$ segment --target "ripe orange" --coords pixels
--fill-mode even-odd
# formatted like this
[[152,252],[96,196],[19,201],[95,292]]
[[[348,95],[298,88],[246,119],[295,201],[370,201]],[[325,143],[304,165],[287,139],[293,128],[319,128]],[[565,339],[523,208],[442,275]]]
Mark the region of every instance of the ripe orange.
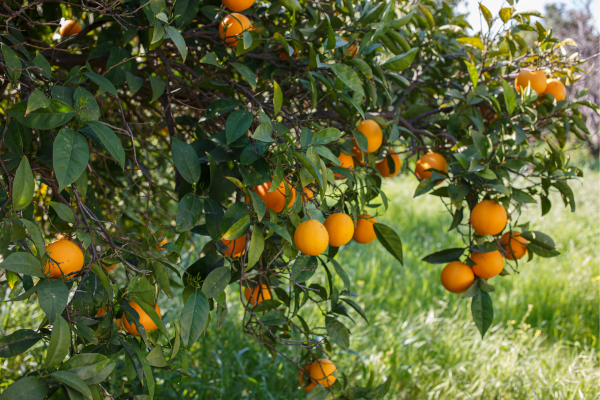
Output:
[[302,200],[304,202],[308,201],[314,197],[315,193],[312,189],[308,187],[304,187],[303,189]]
[[78,22],[71,20],[65,20],[62,24],[59,30],[59,32],[62,38],[68,37],[74,35],[75,35],[81,32],[82,28]]
[[329,235],[327,230],[323,224],[317,220],[313,219],[302,222],[298,226],[294,234],[294,241],[297,248],[304,254],[314,256],[322,254],[328,246],[329,240]]
[[525,238],[521,237],[519,232],[513,232],[507,232],[501,237],[500,242],[504,246],[506,253],[506,258],[511,260],[520,259],[527,254],[527,246],[526,248],[527,241]]
[[420,158],[416,163],[415,172],[419,180],[423,180],[432,176],[432,171],[428,171],[429,169],[433,169],[441,171],[448,172],[448,165],[446,160],[441,154],[437,153],[427,153]]
[[333,385],[337,379],[336,377],[332,375],[337,369],[335,365],[332,361],[325,359],[320,359],[311,364],[308,371],[311,377],[312,377],[319,383],[325,387],[329,387]]
[[375,165],[376,168],[383,177],[392,177],[396,175],[400,172],[401,166],[401,161],[398,154],[392,154],[391,156],[394,162],[395,168],[393,173],[390,173],[390,170],[387,157],[382,160]]
[[485,279],[490,279],[498,275],[503,269],[504,264],[504,260],[500,251],[496,250],[491,252],[485,253],[479,253],[473,252],[471,255],[471,260],[477,264],[472,267],[473,272],[478,276]]
[[[143,310],[136,302],[130,300],[129,305],[138,313],[139,321],[146,331],[149,331],[159,329],[156,325],[152,320]],[[124,329],[129,333],[136,336],[139,336],[139,333],[135,324],[135,323],[130,324],[127,319],[125,312],[122,317],[123,321],[122,321]],[[161,317],[161,312],[157,303],[154,308],[159,317]]]
[[358,216],[357,223],[356,227],[354,231],[353,240],[361,244],[366,244],[370,243],[375,240],[376,236],[374,229],[373,224],[377,222],[375,218],[367,214],[363,214]]
[[118,264],[113,264],[113,265],[106,267],[106,266],[104,267],[109,273],[113,271],[117,268]]
[[160,249],[164,244],[168,243],[168,240],[165,236],[162,241],[157,245],[156,246],[157,249]]
[[118,318],[117,321],[117,325],[119,329],[124,329],[123,326],[122,318]]
[[520,93],[521,91],[521,87],[526,88],[530,85],[532,90],[534,90],[540,95],[546,90],[547,82],[546,76],[544,72],[540,70],[534,71],[524,69],[520,71],[515,81],[515,86],[516,90]]
[[[354,167],[354,159],[349,155],[343,152],[340,152],[340,156],[339,154],[338,159],[341,163],[340,167],[352,170]],[[335,179],[339,180],[341,179],[345,179],[345,177],[344,176],[340,174],[334,173]]]
[[278,187],[277,189],[269,193],[272,183],[269,181],[258,186],[253,189],[261,198],[265,202],[267,209],[271,209],[277,213],[283,211],[286,203],[286,188],[284,184],[286,185],[290,194],[290,198],[286,209],[290,208],[294,204],[296,196],[296,191],[289,183],[284,180]]
[[247,287],[244,288],[244,294],[246,301],[251,303],[253,305],[260,303],[265,300],[269,300],[273,298],[272,297],[269,287],[264,284],[262,284],[253,288],[252,291]]
[[[378,123],[372,119],[368,119],[361,122],[357,130],[364,134],[368,141],[368,148],[366,153],[372,153],[378,150],[382,144],[383,138],[383,134],[381,129]],[[355,147],[359,147],[355,139],[353,141]]]
[[473,284],[475,277],[472,269],[465,264],[459,261],[453,261],[446,265],[442,271],[441,276],[441,281],[444,287],[449,291],[453,293],[458,293],[458,294],[466,292],[469,287]]
[[43,272],[49,273],[50,280],[60,278],[62,274],[67,275],[82,270],[84,263],[84,255],[80,248],[74,243],[68,240],[64,239],[54,242],[46,247],[46,251],[53,260],[48,259]]
[[236,12],[240,12],[245,10],[249,8],[254,4],[254,0],[223,0],[223,4],[232,11]]
[[489,200],[483,200],[475,206],[471,212],[470,221],[471,225],[476,232],[482,235],[496,235],[502,232],[507,222],[507,214],[504,206],[496,202]]
[[317,383],[314,379],[310,378],[309,377],[310,381],[309,385],[303,386],[303,379],[304,371],[306,371],[307,375],[310,375],[310,368],[312,364],[309,364],[304,366],[303,371],[302,369],[299,373],[299,383],[303,390],[307,391],[305,392],[310,392],[317,384]]
[[556,79],[547,79],[547,86],[543,94],[551,94],[555,98],[558,103],[566,98],[566,89],[564,85],[560,80]]
[[239,238],[234,240],[228,240],[222,239],[221,242],[227,246],[230,250],[222,251],[222,253],[235,258],[239,257],[243,254],[246,241],[246,235],[244,235]]
[[241,37],[242,33],[247,30],[251,30],[251,22],[245,15],[237,13],[233,13],[226,16],[220,24],[219,27],[219,34],[222,39],[225,40],[226,44],[231,47],[236,47],[237,43],[238,37]]
[[105,315],[107,313],[108,309],[108,305],[106,304],[104,305],[99,307],[98,311],[97,312],[96,317],[101,317]]
[[[278,56],[283,60],[288,60],[290,57],[288,53],[287,53],[281,46],[277,52]],[[297,52],[295,49],[292,55],[295,59],[299,59],[300,58],[297,54]]]
[[329,236],[329,246],[339,247],[348,243],[352,238],[354,234],[354,224],[352,219],[349,215],[342,213],[333,213],[325,220],[324,225]]
[[356,164],[363,166],[367,164],[366,158],[366,154],[355,145],[352,150],[352,154],[354,158]]

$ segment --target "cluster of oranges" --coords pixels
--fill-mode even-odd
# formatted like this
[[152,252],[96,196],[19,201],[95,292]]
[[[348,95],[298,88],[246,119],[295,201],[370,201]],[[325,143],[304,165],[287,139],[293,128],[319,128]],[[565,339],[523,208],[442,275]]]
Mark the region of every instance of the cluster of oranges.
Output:
[[[501,273],[504,267],[504,258],[515,260],[522,258],[527,253],[526,240],[517,232],[510,231],[501,236],[500,243],[504,248],[504,255],[498,250],[484,253],[472,252],[470,257],[473,264],[472,268],[460,261],[453,261],[446,265],[441,274],[441,280],[444,287],[449,291],[455,293],[464,293],[475,282],[475,276],[485,279],[490,279]],[[470,223],[474,231],[483,236],[492,236],[499,235],[504,229],[508,220],[507,213],[503,205],[491,200],[483,200],[475,206],[471,212]]]
[[237,47],[237,41],[245,31],[249,31],[253,29],[252,23],[248,17],[239,13],[249,8],[254,4],[254,0],[223,0],[223,4],[230,10],[234,12],[225,16],[219,25],[219,35],[229,47]]
[[560,80],[552,78],[553,79],[548,79],[543,71],[539,70],[532,71],[532,70],[525,69],[520,71],[515,80],[515,87],[519,93],[524,88],[530,87],[540,96],[546,94],[550,94],[559,102],[566,98],[566,89],[564,85]]

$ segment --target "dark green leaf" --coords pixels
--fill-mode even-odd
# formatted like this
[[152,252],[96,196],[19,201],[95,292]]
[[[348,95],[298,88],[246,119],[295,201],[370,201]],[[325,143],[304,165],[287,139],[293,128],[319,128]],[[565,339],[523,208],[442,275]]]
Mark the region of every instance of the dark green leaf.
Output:
[[165,82],[160,78],[155,76],[151,76],[149,79],[151,85],[152,93],[152,97],[151,102],[153,102],[157,100],[164,92],[166,87]]
[[208,300],[202,291],[196,289],[188,298],[183,307],[181,315],[181,336],[184,346],[187,347],[195,342],[203,332],[207,322],[209,313],[209,305]]
[[250,68],[243,64],[239,63],[230,63],[237,71],[241,75],[243,76],[245,80],[249,83],[252,88],[252,89],[256,89],[257,81],[256,82],[256,77],[254,73]]
[[99,87],[103,89],[110,94],[118,98],[117,92],[113,84],[106,78],[93,72],[85,72],[84,75],[89,78],[92,82],[96,83]]
[[0,400],[43,400],[46,396],[49,390],[49,388],[45,380],[39,379],[37,376],[29,375],[18,380],[3,391],[3,392],[0,396]]
[[223,266],[215,269],[209,273],[204,282],[202,286],[202,291],[206,296],[208,298],[214,298],[224,291],[231,279],[231,268]]
[[52,368],[59,365],[67,355],[71,344],[71,331],[68,324],[61,316],[57,314],[54,322],[50,341],[45,361],[45,368]]
[[465,252],[465,248],[450,248],[452,249],[447,249],[431,254],[427,256],[421,260],[428,263],[435,264],[450,263],[448,262],[459,260],[460,256]]
[[489,294],[480,290],[477,295],[472,299],[471,308],[473,319],[475,323],[483,338],[485,334],[491,325],[494,317],[493,306],[491,298]]
[[274,310],[270,311],[268,311],[265,315],[260,318],[260,322],[261,322],[266,325],[271,326],[279,326],[284,324],[288,321],[287,320],[282,312],[278,310]]
[[347,87],[351,90],[356,92],[364,96],[364,91],[361,80],[355,71],[350,67],[344,64],[330,64],[331,68],[336,75],[344,84]]
[[403,71],[409,67],[413,62],[418,52],[418,48],[414,47],[407,52],[403,54],[393,57],[385,62],[382,66],[397,72]]
[[186,232],[195,227],[202,215],[202,203],[198,197],[193,193],[187,193],[184,197],[178,204],[176,216],[176,228],[178,232]]
[[9,255],[0,265],[1,268],[20,274],[38,277],[44,277],[41,265],[39,260],[29,253],[23,252],[17,252]]
[[101,142],[118,163],[120,164],[122,168],[125,168],[125,153],[122,145],[119,139],[112,129],[105,125],[97,121],[90,121],[89,124],[90,128],[95,132]]
[[172,139],[172,149],[171,149],[173,160],[177,169],[185,180],[192,184],[196,184],[199,180],[201,176],[201,165],[198,156],[191,145],[174,137]]
[[31,202],[33,198],[35,187],[35,183],[32,171],[28,160],[26,156],[23,156],[15,175],[13,183],[12,205],[14,210],[17,211],[25,209]]
[[74,131],[69,128],[65,128],[60,130],[54,141],[53,148],[53,167],[56,174],[56,178],[59,184],[59,190],[62,190],[69,185],[77,180],[82,173],[84,172],[89,160],[89,150],[87,140],[79,133]]
[[402,244],[400,239],[396,232],[391,228],[383,224],[379,223],[375,223],[373,226],[377,237],[380,242],[386,249],[391,254],[402,264],[403,264]]
[[226,121],[226,136],[227,144],[232,143],[241,137],[247,132],[251,125],[254,118],[252,114],[244,110],[237,110],[230,114]]
[[339,321],[337,319],[330,317],[326,317],[326,326],[327,332],[329,336],[332,341],[343,349],[348,351],[350,344],[350,338],[348,329]]
[[165,29],[171,39],[179,51],[182,57],[184,64],[187,56],[187,49],[185,41],[180,33],[176,28],[169,26],[165,26]]
[[34,129],[42,129],[46,130],[56,128],[66,123],[73,117],[75,113],[72,107],[62,101],[56,100],[51,100],[50,106],[46,108],[41,108],[36,110],[25,116],[27,109],[27,101],[19,102],[6,112],[20,123],[27,127]]
[[49,206],[53,208],[59,217],[65,221],[75,224],[75,217],[73,212],[70,207],[64,204],[52,201],[50,203],[49,201]]
[[47,318],[50,323],[53,323],[56,315],[61,315],[67,304],[69,295],[69,289],[61,279],[42,279],[36,284],[39,303],[42,309],[46,314]]
[[89,400],[93,400],[92,395],[88,387],[82,379],[78,376],[71,372],[65,371],[56,371],[51,374],[51,376],[63,384],[73,389],[82,394],[85,398]]
[[26,351],[38,342],[42,337],[40,334],[30,329],[19,329],[11,334],[0,338],[0,358],[9,358]]

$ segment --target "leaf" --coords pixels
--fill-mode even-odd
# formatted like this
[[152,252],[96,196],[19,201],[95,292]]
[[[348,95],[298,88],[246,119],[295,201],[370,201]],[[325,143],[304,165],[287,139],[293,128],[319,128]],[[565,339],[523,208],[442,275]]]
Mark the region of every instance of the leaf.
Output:
[[269,122],[265,122],[261,124],[260,124],[255,131],[251,136],[253,138],[259,141],[270,143],[276,141],[272,137],[273,130],[271,125]]
[[251,238],[249,246],[249,252],[246,270],[248,270],[254,266],[259,260],[263,252],[264,248],[264,238],[261,229],[255,224],[254,227]]
[[555,243],[552,238],[548,235],[538,231],[524,231],[521,233],[521,237],[522,237],[528,240],[528,241],[548,250],[554,250],[556,247]]
[[49,390],[49,388],[45,380],[39,379],[37,376],[29,375],[18,380],[3,391],[3,392],[0,396],[0,400],[43,400],[46,396]]
[[29,253],[23,252],[16,252],[11,254],[0,264],[0,268],[20,274],[33,276],[42,278],[44,275],[39,260]]
[[356,302],[348,298],[341,298],[341,300],[345,302],[351,306],[354,310],[358,312],[365,321],[369,324],[370,324],[364,311]]
[[336,128],[327,128],[321,130],[314,134],[311,141],[311,145],[322,145],[327,144],[331,142],[339,140],[343,134]]
[[56,315],[54,324],[53,325],[52,333],[45,360],[45,368],[52,368],[60,364],[68,354],[71,342],[71,331],[68,324],[60,315]]
[[208,300],[202,291],[196,289],[188,298],[184,305],[181,315],[181,338],[185,347],[187,347],[195,342],[203,332],[207,322],[209,313],[209,305]]
[[219,204],[209,198],[205,198],[204,201],[205,216],[207,228],[208,232],[212,239],[216,241],[220,239],[222,235],[221,228],[221,224],[223,216],[223,210]]
[[75,224],[75,217],[73,212],[70,207],[64,204],[52,201],[48,203],[55,211],[59,217],[65,221]]
[[151,102],[153,102],[157,100],[164,92],[166,87],[165,83],[161,78],[154,76],[150,76],[149,79],[151,85],[152,93],[152,97]]
[[225,67],[219,63],[218,59],[214,53],[209,52],[205,54],[205,55],[200,61],[200,63],[204,63],[207,64],[212,65],[220,69],[224,69]]
[[457,38],[456,40],[460,43],[472,46],[480,50],[484,50],[484,44],[482,40],[478,37],[474,36],[472,37],[465,37]]
[[78,376],[71,372],[65,371],[56,371],[51,374],[51,376],[63,384],[75,390],[80,393],[86,398],[90,400],[93,400],[92,395],[88,387],[82,379]]
[[202,286],[202,291],[206,296],[208,298],[214,298],[224,291],[231,279],[231,268],[224,266],[215,269],[209,273],[204,282]]
[[373,73],[371,68],[367,62],[360,58],[356,57],[355,57],[350,60],[350,61],[353,65],[359,69],[365,76],[369,80],[373,79]]
[[51,67],[49,63],[46,59],[41,53],[40,51],[36,56],[33,61],[33,64],[38,67],[41,68],[41,75],[47,79],[51,79]]
[[364,151],[365,153],[368,149],[368,140],[366,136],[361,132],[353,129],[352,132],[354,139],[360,150]]
[[5,132],[4,143],[10,152],[12,152],[17,158],[21,159],[23,156],[23,141],[21,132],[24,131],[24,127],[15,120],[10,122],[9,129]]
[[30,329],[19,329],[11,334],[0,338],[0,358],[9,358],[24,352],[37,343],[42,337],[40,334]]
[[298,0],[278,0],[279,3],[283,6],[289,10],[293,12],[301,11],[302,7]]
[[172,137],[172,143],[171,152],[174,164],[181,175],[186,181],[192,184],[196,184],[200,180],[201,174],[201,165],[198,156],[191,145],[176,138],[177,137]]
[[13,82],[17,82],[21,75],[22,71],[19,70],[23,68],[20,60],[15,51],[10,48],[7,44],[2,44],[2,48],[1,50],[4,61],[6,65],[6,71],[9,77]]
[[165,26],[165,29],[171,39],[179,51],[182,57],[184,64],[187,56],[187,49],[186,44],[184,39],[180,33],[177,29],[171,26]]
[[252,89],[256,89],[257,85],[257,82],[255,74],[249,67],[243,64],[239,63],[230,63],[237,71],[239,74],[243,76],[245,80],[249,83],[252,88]]
[[453,248],[449,249],[446,249],[429,255],[421,260],[431,264],[437,264],[450,263],[448,262],[459,260],[460,256],[465,252],[465,248]]
[[125,169],[125,151],[121,142],[115,133],[107,126],[100,122],[96,121],[91,121],[87,123],[94,132],[98,137],[100,141],[108,151],[121,166],[121,168]]
[[268,221],[263,221],[262,223],[268,228],[276,233],[286,240],[290,243],[293,243],[292,239],[289,233],[285,228],[280,226],[275,223]]
[[45,243],[42,235],[38,227],[32,222],[28,220],[24,219],[18,220],[24,225],[31,239],[37,250],[37,258],[41,261],[45,253]]
[[512,14],[512,8],[503,8],[499,11],[499,15],[503,22],[505,23],[511,18]]
[[184,197],[178,204],[176,216],[176,230],[179,232],[186,232],[195,227],[202,215],[202,201],[193,193],[187,193]]
[[35,182],[29,162],[26,156],[23,156],[17,169],[13,183],[12,204],[15,211],[23,210],[32,202],[35,188]]
[[335,260],[332,258],[330,258],[330,262],[332,263],[337,274],[339,275],[343,282],[346,289],[350,292],[352,291],[351,287],[350,280],[347,274],[340,264]]
[[216,117],[221,116],[230,111],[231,111],[240,105],[240,104],[237,100],[229,98],[225,98],[223,99],[219,99],[215,101],[207,108],[205,118],[208,120]]
[[117,98],[118,98],[118,94],[113,84],[106,78],[100,75],[93,72],[86,72],[83,74],[93,82],[110,94]]
[[528,193],[518,189],[513,189],[512,194],[512,200],[514,200],[520,203],[529,204],[537,203],[537,201]]
[[351,90],[356,92],[364,96],[364,91],[361,80],[355,71],[350,67],[344,64],[331,64],[330,66],[335,74],[344,84],[347,87]]
[[255,117],[250,113],[244,110],[238,110],[231,113],[227,119],[225,127],[226,135],[226,141],[228,145],[232,143],[241,137],[247,132],[251,125]]
[[274,90],[273,101],[274,110],[273,115],[275,118],[281,109],[283,102],[283,94],[281,89],[278,83],[274,80],[273,81],[273,86]]
[[11,109],[7,110],[7,113],[23,125],[29,128],[36,129],[42,129],[46,130],[56,128],[66,123],[73,118],[75,112],[71,106],[61,101],[52,99],[49,107],[37,109],[26,116],[24,115],[27,111],[27,101],[23,101],[14,105]]
[[403,265],[402,243],[400,239],[395,231],[391,228],[387,226],[380,223],[375,223],[373,226],[377,237],[380,242],[388,251],[391,254]]
[[504,99],[507,111],[511,116],[515,109],[517,104],[516,99],[516,93],[512,86],[507,83],[504,79],[501,79],[502,83],[504,95]]
[[477,295],[473,297],[471,305],[471,310],[473,317],[475,323],[483,338],[485,334],[491,325],[494,317],[493,306],[491,298],[489,294],[480,290]]
[[261,302],[254,306],[253,311],[254,313],[270,311],[278,307],[282,304],[282,302],[274,299],[268,299],[270,300],[265,300]]
[[230,227],[223,235],[223,239],[228,240],[234,240],[239,238],[245,235],[249,228],[251,221],[249,215],[245,215],[232,225]]
[[464,62],[467,67],[471,80],[472,81],[474,90],[477,86],[479,77],[478,72],[476,66],[465,60],[464,61]]
[[479,7],[481,12],[487,23],[489,29],[490,31],[493,23],[493,17],[490,11],[481,3],[479,3]]
[[67,304],[69,295],[69,289],[63,281],[59,279],[42,279],[37,284],[38,301],[42,309],[46,314],[48,321],[52,324],[56,315],[61,315]]
[[329,336],[332,341],[343,349],[348,351],[350,344],[350,338],[348,329],[341,322],[334,318],[327,316],[326,319],[326,326],[327,332]]
[[27,106],[25,116],[38,109],[43,108],[49,107],[51,103],[51,100],[47,98],[43,92],[37,89],[35,89],[31,94],[27,101]]
[[571,208],[571,212],[576,212],[576,206],[574,194],[567,182],[563,181],[556,181],[551,185],[557,188],[560,192],[562,196],[565,206],[569,204]]
[[199,9],[199,2],[195,0],[177,0],[174,5],[173,15],[176,16],[175,21],[176,25],[181,28],[186,26],[192,22],[196,17],[198,13]]
[[418,52],[418,48],[414,47],[416,48],[411,48],[408,52],[391,58],[385,62],[382,66],[397,72],[406,70],[414,61]]
[[156,346],[146,357],[146,358],[151,366],[161,368],[167,366],[167,361],[163,354],[160,346]]
[[139,90],[143,85],[145,81],[144,78],[134,75],[130,72],[126,70],[126,79],[129,87],[130,95],[131,96],[132,96],[139,91]]
[[278,310],[273,310],[265,313],[265,315],[260,318],[260,322],[261,322],[266,325],[271,326],[279,326],[284,324],[288,321],[287,320],[282,312]]
[[79,133],[74,131],[69,128],[65,128],[60,130],[54,141],[53,148],[53,166],[59,186],[59,191],[61,191],[66,187],[77,180],[82,173],[84,172],[89,160],[89,150],[87,140]]

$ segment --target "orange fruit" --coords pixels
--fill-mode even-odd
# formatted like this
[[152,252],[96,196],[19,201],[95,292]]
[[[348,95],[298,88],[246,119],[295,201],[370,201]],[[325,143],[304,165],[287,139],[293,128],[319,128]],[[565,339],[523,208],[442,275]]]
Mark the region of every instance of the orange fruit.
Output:
[[118,264],[113,264],[113,265],[106,267],[105,265],[104,267],[109,273],[113,271],[117,268]]
[[356,164],[363,166],[367,164],[366,157],[366,153],[363,152],[359,147],[355,145],[352,150],[352,154],[356,162]]
[[[130,300],[129,305],[138,313],[139,321],[146,331],[149,331],[159,329],[156,325],[152,320],[143,310],[136,302]],[[125,312],[122,317],[123,321],[122,321],[124,329],[129,333],[136,336],[139,336],[139,333],[135,324],[135,323],[130,324],[127,319]],[[154,308],[159,317],[161,317],[161,312],[157,303]]]
[[472,269],[465,264],[459,261],[453,261],[446,265],[442,271],[441,276],[441,281],[444,287],[449,291],[453,293],[458,293],[458,294],[466,292],[469,287],[473,284],[475,277]]
[[[272,183],[273,182],[268,181],[258,186],[253,189],[261,198],[265,202],[267,209],[271,209],[277,213],[283,211],[284,207],[289,208],[294,204],[296,196],[296,191],[288,182],[284,181],[280,184],[277,189],[269,193]],[[284,186],[284,182],[287,187],[290,194],[290,198],[287,207],[285,206],[286,202],[286,187]]]
[[59,30],[59,32],[62,38],[65,38],[70,36],[75,35],[81,32],[82,28],[78,22],[71,20],[65,20],[62,24]]
[[309,364],[304,366],[303,371],[302,369],[299,373],[299,383],[303,390],[307,391],[305,392],[310,392],[317,384],[317,383],[314,379],[310,378],[309,377],[310,381],[309,385],[303,386],[303,379],[304,371],[306,371],[307,375],[310,376],[310,368],[312,364]]
[[222,239],[221,242],[227,246],[230,250],[222,251],[222,253],[235,258],[239,257],[243,254],[246,241],[246,235],[244,235],[239,238],[234,240],[228,240]]
[[498,275],[503,269],[504,263],[504,259],[500,251],[496,250],[491,252],[485,253],[481,253],[473,252],[471,255],[471,260],[477,264],[472,267],[474,274],[482,278],[486,279],[490,279]]
[[327,230],[323,224],[317,220],[312,219],[310,220],[304,221],[298,225],[294,234],[294,241],[297,248],[304,254],[314,256],[322,254],[328,246],[329,240],[329,235]]
[[383,177],[392,177],[396,175],[400,172],[401,166],[401,161],[398,154],[392,154],[391,156],[394,162],[395,168],[393,173],[390,173],[390,169],[388,163],[388,159],[387,157],[382,160],[375,165],[376,168]]
[[446,160],[441,154],[437,153],[427,153],[420,158],[416,163],[415,172],[419,180],[423,180],[432,176],[432,171],[428,171],[429,169],[433,169],[441,171],[448,172],[448,165]]
[[83,268],[84,262],[84,255],[80,248],[74,243],[69,240],[63,239],[54,242],[46,247],[46,252],[48,253],[49,257],[44,269],[44,272],[49,274],[50,279],[55,279],[60,278],[63,274],[66,275],[79,271]]
[[336,377],[332,375],[337,369],[335,365],[332,361],[325,359],[320,359],[311,364],[308,371],[311,377],[313,378],[319,383],[325,387],[329,387],[333,385],[337,379]]
[[308,187],[304,187],[303,189],[302,200],[304,202],[308,201],[313,198],[315,194],[313,190],[312,189]]
[[117,319],[117,325],[119,329],[124,329],[123,327],[122,318],[118,318],[120,319]]
[[103,317],[101,316],[107,315],[106,314],[108,310],[108,305],[104,305],[100,307],[99,308],[97,312],[96,317]]
[[358,215],[357,224],[354,231],[353,240],[359,243],[363,244],[367,244],[375,240],[376,236],[374,229],[373,224],[377,222],[375,218],[367,214]]
[[506,253],[506,258],[511,260],[520,259],[527,254],[527,249],[526,245],[528,242],[525,238],[521,237],[519,232],[513,232],[507,232],[501,237],[500,242],[504,246]]
[[471,225],[475,231],[481,235],[496,235],[502,232],[506,225],[507,221],[507,214],[504,206],[491,200],[483,200],[475,206],[471,212],[470,221]]
[[[368,141],[368,148],[366,153],[372,153],[378,150],[382,144],[383,138],[383,134],[381,129],[378,123],[371,119],[367,119],[361,122],[357,130],[364,134]],[[353,141],[355,147],[359,147],[354,138]]]
[[157,249],[160,249],[164,244],[168,243],[168,240],[165,236],[162,241],[157,245],[156,246]]
[[329,236],[329,246],[339,247],[349,243],[354,234],[354,224],[352,219],[349,215],[342,213],[333,213],[325,220],[324,225]]
[[254,4],[254,0],[223,0],[223,4],[230,10],[236,12],[240,12],[245,10],[249,8]]
[[[354,167],[354,159],[349,155],[343,152],[340,152],[340,156],[339,154],[338,159],[340,162],[340,167],[352,170]],[[345,179],[345,177],[344,176],[340,174],[334,173],[335,179],[339,180],[341,179]]]
[[516,90],[520,93],[521,91],[521,87],[526,88],[530,85],[532,90],[536,91],[539,96],[546,90],[547,85],[547,81],[545,73],[541,70],[535,71],[527,70],[525,69],[520,71],[515,81],[515,86]]
[[272,297],[269,287],[264,284],[259,285],[261,286],[256,286],[251,290],[247,287],[244,288],[244,294],[246,301],[251,303],[253,305],[260,303],[265,300],[269,300],[273,298]]
[[[280,47],[277,52],[278,56],[283,60],[288,60],[290,57],[288,53],[281,47]],[[300,58],[297,54],[297,52],[295,49],[292,55],[295,59],[299,59]]]
[[558,103],[566,98],[566,89],[564,85],[560,80],[556,79],[547,79],[547,86],[543,94],[551,94],[555,98]]
[[219,27],[219,34],[222,39],[225,40],[226,44],[231,47],[236,47],[237,43],[238,37],[241,37],[242,33],[247,30],[251,30],[251,22],[245,15],[237,13],[233,13],[226,16],[220,24]]

